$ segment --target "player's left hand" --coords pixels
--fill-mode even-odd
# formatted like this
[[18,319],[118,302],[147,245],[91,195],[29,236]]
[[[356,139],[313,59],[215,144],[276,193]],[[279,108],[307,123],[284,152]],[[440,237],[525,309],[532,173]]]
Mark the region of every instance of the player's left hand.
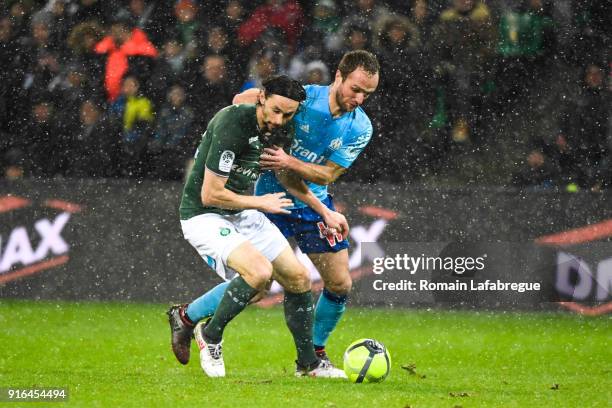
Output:
[[288,155],[283,149],[277,146],[274,146],[270,148],[264,148],[264,153],[260,157],[260,165],[263,170],[284,170],[290,168],[290,163],[292,156]]

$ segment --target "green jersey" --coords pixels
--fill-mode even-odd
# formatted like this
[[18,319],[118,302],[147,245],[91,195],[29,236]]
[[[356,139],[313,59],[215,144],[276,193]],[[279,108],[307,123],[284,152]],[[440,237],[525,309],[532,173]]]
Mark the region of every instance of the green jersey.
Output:
[[498,51],[504,57],[527,57],[540,55],[545,51],[546,41],[551,32],[554,28],[553,20],[549,17],[532,11],[528,11],[523,13],[507,12],[502,16],[499,27],[499,36]]
[[[226,107],[219,111],[209,123],[196,152],[194,165],[187,179],[183,192],[179,211],[181,220],[185,220],[201,214],[214,213],[225,215],[234,214],[242,210],[223,209],[216,207],[204,206],[201,200],[201,195],[204,178],[205,168],[220,176],[228,178],[225,188],[243,196],[258,178],[260,170],[259,160],[263,150],[256,114],[256,105],[248,104],[241,104]],[[289,137],[285,140],[289,143],[293,137],[293,128],[289,123],[284,130]]]

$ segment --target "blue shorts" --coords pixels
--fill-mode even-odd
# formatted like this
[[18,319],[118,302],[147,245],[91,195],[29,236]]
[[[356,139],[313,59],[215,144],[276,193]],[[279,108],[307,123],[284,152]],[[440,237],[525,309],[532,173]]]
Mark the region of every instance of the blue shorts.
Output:
[[[337,252],[349,247],[349,243],[347,239],[341,240],[340,235],[332,236],[326,236],[323,232],[326,227],[321,216],[309,207],[291,210],[291,214],[272,214],[266,213],[266,215],[280,230],[286,238],[294,237],[302,252],[306,254],[311,253],[318,253]],[[330,210],[336,211],[330,194],[322,201]]]

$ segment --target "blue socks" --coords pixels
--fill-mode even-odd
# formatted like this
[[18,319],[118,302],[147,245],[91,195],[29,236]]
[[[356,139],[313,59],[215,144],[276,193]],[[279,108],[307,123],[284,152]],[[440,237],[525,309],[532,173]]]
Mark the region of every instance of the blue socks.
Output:
[[205,318],[212,316],[215,312],[224,294],[226,289],[230,285],[230,280],[219,284],[189,304],[186,311],[187,317],[195,324]]
[[347,295],[339,295],[324,289],[317,303],[315,311],[315,317],[313,342],[316,348],[321,348],[325,346],[329,336],[336,326],[343,314],[346,308],[347,299]]

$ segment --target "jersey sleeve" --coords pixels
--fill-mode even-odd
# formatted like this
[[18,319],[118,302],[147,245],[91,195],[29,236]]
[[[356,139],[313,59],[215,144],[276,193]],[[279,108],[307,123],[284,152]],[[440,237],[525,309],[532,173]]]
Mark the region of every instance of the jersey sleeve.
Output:
[[373,131],[372,125],[369,122],[360,133],[358,133],[355,137],[351,138],[339,148],[332,153],[329,157],[329,161],[331,161],[342,167],[346,168],[350,167],[353,162],[364,149],[371,139]]
[[245,141],[239,127],[234,124],[226,126],[221,124],[216,126],[212,129],[208,129],[206,136],[211,138],[210,145],[207,156],[205,159],[205,164],[206,168],[218,175],[224,177],[228,177],[232,169],[232,165],[243,149],[245,145]]

